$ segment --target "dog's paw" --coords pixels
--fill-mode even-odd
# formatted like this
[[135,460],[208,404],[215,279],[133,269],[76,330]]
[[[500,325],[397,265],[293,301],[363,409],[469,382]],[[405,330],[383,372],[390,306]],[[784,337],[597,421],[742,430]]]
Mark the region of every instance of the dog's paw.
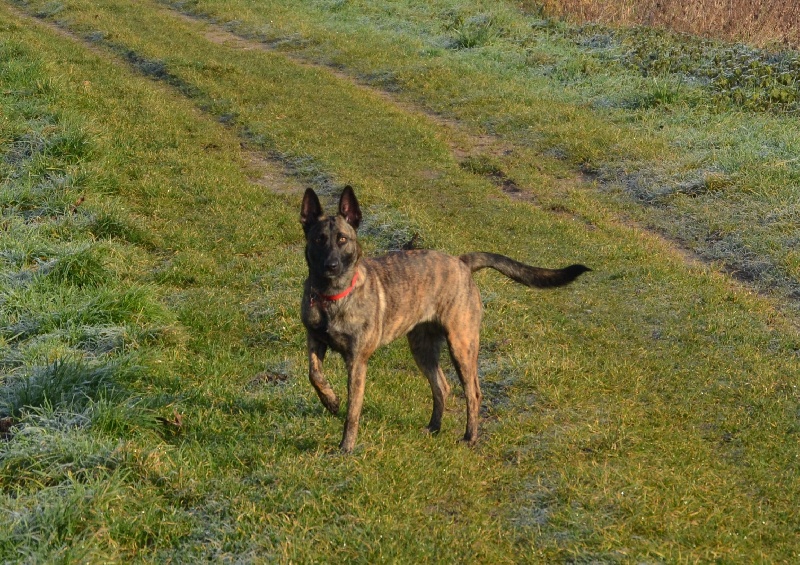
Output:
[[338,415],[340,408],[340,404],[339,400],[335,397],[331,398],[322,398],[322,402],[325,407],[328,411],[334,415]]
[[477,434],[465,434],[465,436],[460,440],[463,445],[470,447],[474,447],[478,440]]
[[440,431],[440,426],[433,426],[429,425],[421,429],[423,434],[430,435],[437,435]]

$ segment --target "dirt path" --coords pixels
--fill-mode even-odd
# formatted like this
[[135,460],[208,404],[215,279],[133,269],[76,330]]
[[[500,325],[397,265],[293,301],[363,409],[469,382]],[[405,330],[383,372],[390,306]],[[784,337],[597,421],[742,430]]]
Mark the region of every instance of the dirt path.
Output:
[[[235,49],[271,51],[299,66],[325,71],[337,79],[366,92],[389,106],[409,115],[422,117],[444,133],[441,138],[446,142],[455,161],[469,169],[469,162],[488,158],[496,162],[519,150],[511,142],[498,136],[473,131],[461,121],[443,116],[393,93],[366,83],[353,74],[334,66],[312,61],[305,57],[279,49],[271,44],[242,36],[203,16],[185,13],[175,9],[176,16],[189,23],[202,25],[201,33],[209,42]],[[767,282],[751,275],[735,258],[722,260],[698,247],[692,248],[691,241],[668,235],[657,228],[650,228],[616,210],[610,210],[607,219],[610,223],[631,228],[641,235],[662,241],[664,248],[681,257],[687,265],[713,265],[744,288],[766,297],[775,298],[773,290],[781,288],[780,284]],[[492,167],[489,172],[478,173],[494,184],[506,197],[526,202],[555,215],[583,222],[593,229],[591,222],[571,209],[558,203],[558,198],[552,199],[537,198],[535,189],[518,182],[507,171]],[[601,181],[594,177],[576,171],[570,176],[553,180],[556,188],[554,193],[575,190],[593,190]],[[797,292],[785,295],[791,303],[797,299]]]

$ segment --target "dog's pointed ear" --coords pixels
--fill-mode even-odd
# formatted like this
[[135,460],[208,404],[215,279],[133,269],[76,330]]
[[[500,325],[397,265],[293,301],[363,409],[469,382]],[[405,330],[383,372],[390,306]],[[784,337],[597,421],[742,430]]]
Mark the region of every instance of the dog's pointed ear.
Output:
[[300,220],[305,233],[307,233],[311,226],[315,224],[323,214],[322,207],[318,197],[312,188],[308,188],[305,192],[301,207]]
[[362,216],[359,205],[354,192],[351,186],[346,185],[341,195],[339,205],[339,212],[354,229],[358,229]]

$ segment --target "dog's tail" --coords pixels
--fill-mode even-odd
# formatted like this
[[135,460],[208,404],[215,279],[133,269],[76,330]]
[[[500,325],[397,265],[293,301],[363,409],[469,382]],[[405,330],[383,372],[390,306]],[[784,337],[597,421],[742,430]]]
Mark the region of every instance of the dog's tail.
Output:
[[476,252],[459,256],[459,259],[467,265],[472,272],[485,268],[492,268],[498,271],[517,282],[530,287],[542,288],[559,287],[570,283],[583,273],[592,270],[581,264],[576,264],[560,269],[549,269],[530,266],[519,262],[502,255],[482,252]]

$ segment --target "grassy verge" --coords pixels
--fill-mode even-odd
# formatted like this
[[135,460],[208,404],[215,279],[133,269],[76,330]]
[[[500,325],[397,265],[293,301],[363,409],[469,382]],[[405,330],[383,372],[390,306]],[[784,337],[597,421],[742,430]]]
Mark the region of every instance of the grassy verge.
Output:
[[[798,553],[795,510],[800,493],[796,452],[800,339],[784,315],[728,278],[700,264],[689,264],[663,240],[620,223],[612,201],[562,182],[579,150],[607,155],[611,137],[632,153],[639,150],[619,123],[611,129],[569,104],[569,91],[548,108],[574,117],[563,130],[536,120],[542,146],[498,123],[495,130],[515,144],[511,155],[453,155],[454,130],[321,69],[298,64],[278,53],[210,42],[205,24],[185,20],[161,5],[121,1],[22,4],[87,41],[82,45],[4,9],[5,31],[47,92],[30,94],[50,108],[66,108],[94,149],[82,162],[94,184],[78,210],[108,209],[115,236],[77,229],[71,239],[109,250],[82,285],[60,277],[53,285],[81,289],[146,287],[148,306],[137,319],[119,318],[134,332],[173,326],[137,346],[139,371],[84,379],[117,403],[108,415],[131,414],[125,426],[89,425],[55,445],[89,454],[82,458],[13,458],[34,449],[35,421],[25,414],[1,450],[4,536],[0,541],[3,560],[186,561],[460,561],[791,560]],[[296,305],[304,270],[295,186],[314,186],[330,197],[344,182],[355,184],[372,220],[365,241],[370,250],[388,249],[417,232],[429,245],[453,252],[487,248],[545,266],[584,260],[597,272],[565,291],[533,293],[491,276],[479,277],[487,310],[480,372],[486,398],[484,438],[476,450],[457,445],[464,409],[457,397],[439,438],[420,434],[429,411],[429,393],[402,343],[388,348],[373,358],[358,451],[349,458],[335,453],[342,421],[326,416],[304,378],[303,334]],[[431,99],[463,88],[459,74],[473,66],[472,53],[444,48],[417,83],[430,85]],[[483,128],[486,105],[463,100],[448,107],[471,128]],[[507,197],[492,178],[500,171],[530,190],[541,205]],[[538,172],[524,164],[558,138],[568,148],[567,159],[541,159]],[[343,364],[333,358],[328,366],[335,387],[344,390]],[[9,207],[9,221],[25,223],[23,211]],[[65,194],[66,212],[84,190]],[[7,123],[23,132],[24,120],[11,114]],[[73,400],[62,395],[49,402],[68,407]],[[96,463],[110,448],[116,463]],[[255,163],[242,145],[268,158]],[[332,48],[317,38],[316,54]],[[656,157],[651,145],[635,154]]]

